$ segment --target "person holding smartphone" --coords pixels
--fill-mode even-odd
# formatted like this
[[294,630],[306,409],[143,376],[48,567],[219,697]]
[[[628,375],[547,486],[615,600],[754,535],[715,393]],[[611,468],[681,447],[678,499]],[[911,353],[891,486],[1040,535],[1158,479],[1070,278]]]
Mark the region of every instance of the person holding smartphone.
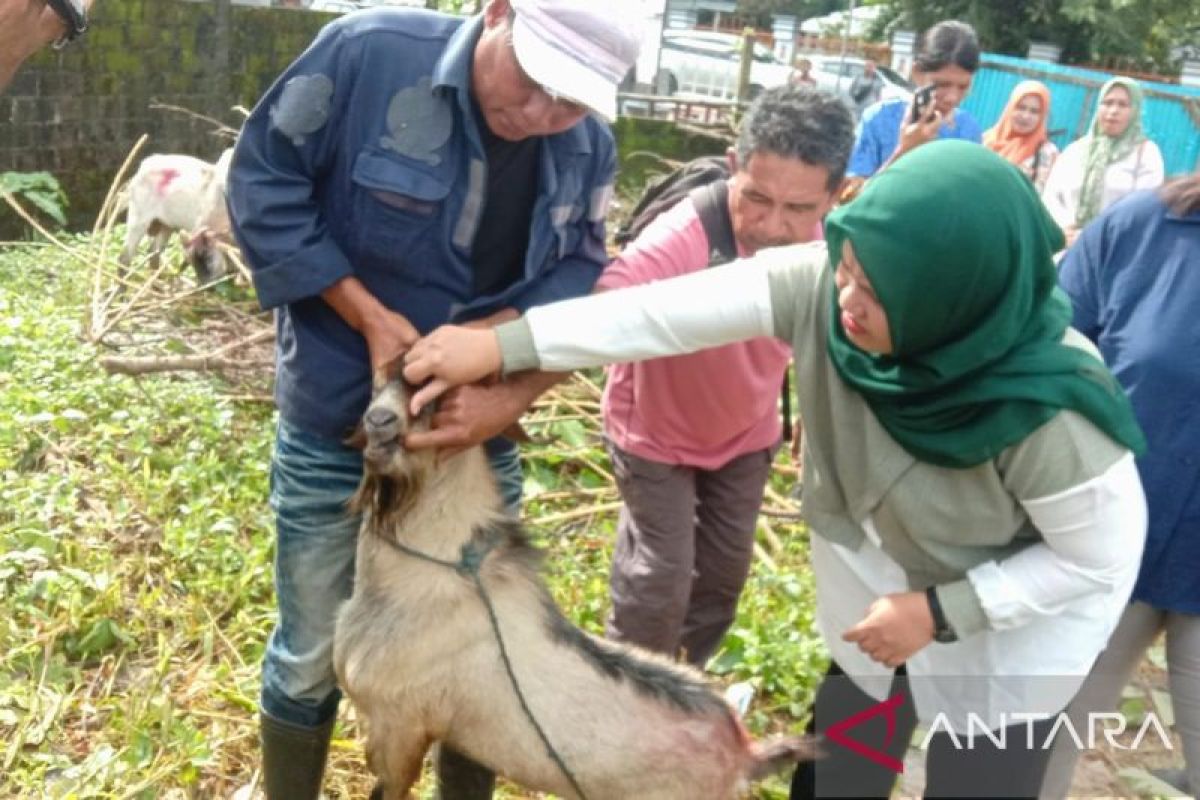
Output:
[[21,65],[30,57],[52,42],[66,43],[80,36],[86,29],[87,12],[93,0],[0,0],[0,92],[5,90]]
[[859,179],[858,184],[874,175],[900,156],[928,142],[941,138],[956,138],[978,143],[982,141],[982,130],[978,121],[958,107],[970,90],[974,75],[980,65],[980,48],[974,29],[964,22],[949,20],[936,24],[922,35],[914,60],[913,77],[919,88],[911,101],[892,99],[877,103],[864,111],[856,135],[856,144],[849,163],[848,176]]

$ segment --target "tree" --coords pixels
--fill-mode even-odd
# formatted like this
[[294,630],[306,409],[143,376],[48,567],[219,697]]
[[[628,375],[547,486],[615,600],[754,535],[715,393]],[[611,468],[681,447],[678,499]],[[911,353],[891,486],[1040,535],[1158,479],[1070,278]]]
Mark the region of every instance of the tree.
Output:
[[787,14],[795,16],[801,20],[816,16],[820,16],[845,7],[845,0],[738,0],[737,7],[738,16],[749,21],[753,21],[760,27],[769,29],[772,14]]
[[478,13],[481,9],[482,3],[477,0],[425,0],[425,8],[433,10],[439,10],[447,13],[462,14],[471,14]]
[[1024,56],[1031,40],[1055,42],[1063,47],[1063,60],[1068,63],[1103,63],[1109,66],[1172,72],[1176,69],[1169,52],[1175,47],[1200,40],[1200,5],[1193,0],[884,0],[892,12],[892,25],[922,30],[942,19],[956,18],[969,22],[975,27],[986,50]]

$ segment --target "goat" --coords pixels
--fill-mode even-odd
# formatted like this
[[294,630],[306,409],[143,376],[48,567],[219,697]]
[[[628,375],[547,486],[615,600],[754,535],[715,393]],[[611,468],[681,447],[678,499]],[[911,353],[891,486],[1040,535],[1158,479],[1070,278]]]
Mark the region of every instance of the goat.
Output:
[[172,231],[180,231],[186,257],[193,267],[198,283],[205,284],[223,275],[226,267],[218,244],[231,241],[231,228],[225,201],[225,186],[233,149],[226,149],[215,164],[186,155],[168,154],[150,155],[143,160],[126,190],[128,209],[126,219],[127,232],[119,262],[127,266],[132,260],[142,239],[148,235],[153,237],[151,262],[155,269]]
[[753,743],[731,706],[691,667],[586,634],[568,622],[551,598],[539,572],[539,553],[526,540],[519,523],[502,515],[500,499],[483,450],[476,446],[440,463],[432,451],[407,451],[403,444],[407,431],[429,428],[428,414],[413,420],[407,412],[409,393],[402,380],[383,369],[375,375],[373,396],[356,437],[364,455],[364,477],[351,508],[363,515],[352,596],[338,610],[333,659],[340,683],[365,723],[368,764],[378,779],[373,800],[404,800],[419,777],[424,754],[434,742],[443,743],[523,786],[579,800],[730,800],[744,792],[750,782],[814,753],[808,738],[790,737],[767,743]]

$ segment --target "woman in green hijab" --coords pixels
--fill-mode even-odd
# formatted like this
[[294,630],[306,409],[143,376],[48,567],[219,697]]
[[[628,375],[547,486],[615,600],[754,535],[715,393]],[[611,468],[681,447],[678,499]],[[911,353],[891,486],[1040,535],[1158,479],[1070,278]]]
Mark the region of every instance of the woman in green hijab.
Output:
[[1142,121],[1144,92],[1136,80],[1117,76],[1104,84],[1099,93],[1099,101],[1088,134],[1069,145],[1055,162],[1043,192],[1043,201],[1065,234],[1068,246],[1072,245],[1079,231],[1108,206],[1135,190],[1157,188],[1164,181],[1164,164],[1160,149],[1144,134]]
[[[1049,750],[1043,747],[1056,718],[1030,723],[1031,715],[1054,715],[1067,705],[1112,630],[1132,587],[1145,534],[1145,505],[1132,457],[1144,444],[1126,398],[1085,338],[1069,328],[1070,308],[1056,285],[1053,254],[1062,247],[1063,235],[1018,169],[983,147],[947,140],[921,147],[876,177],[857,200],[829,215],[826,247],[806,245],[761,252],[756,257],[681,278],[542,307],[493,331],[446,327],[417,343],[407,356],[406,378],[429,382],[413,399],[414,410],[452,385],[529,368],[560,370],[677,354],[766,334],[790,341],[795,354],[797,396],[806,431],[802,510],[810,529],[818,624],[833,661],[818,694],[812,729],[831,739],[825,758],[797,769],[791,797],[827,795],[887,798],[917,720],[928,728],[926,796],[1036,797]],[[889,724],[841,734],[854,714],[887,716]],[[970,748],[961,742],[968,729],[978,734]]]

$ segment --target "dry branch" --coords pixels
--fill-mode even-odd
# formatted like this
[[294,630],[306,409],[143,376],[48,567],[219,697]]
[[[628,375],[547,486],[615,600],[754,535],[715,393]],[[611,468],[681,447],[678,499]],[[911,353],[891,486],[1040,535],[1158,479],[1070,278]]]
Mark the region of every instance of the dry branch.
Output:
[[[89,318],[85,327],[92,341],[97,342],[102,337],[96,332],[104,328],[104,319],[108,306],[117,294],[115,287],[106,287],[104,278],[106,273],[108,245],[116,217],[120,210],[122,193],[121,188],[129,168],[148,140],[148,136],[143,134],[130,150],[111,183],[93,228],[92,240],[94,247],[91,255],[93,268]],[[115,272],[120,277],[120,269]]]
[[544,515],[532,520],[532,524],[540,526],[559,523],[575,519],[586,517],[618,510],[621,506],[622,502],[612,502],[592,505],[554,514]]
[[0,195],[9,206],[30,225],[50,242],[54,246],[76,259],[86,263],[87,256],[74,249],[69,247],[51,233],[32,216],[24,208],[11,193],[3,191]]
[[[160,103],[151,103],[148,107],[153,110],[164,110],[182,114],[192,118],[207,122],[213,126],[212,135],[236,140],[238,130],[227,125],[219,120],[183,107]],[[241,107],[234,107],[235,111]]]
[[100,359],[101,365],[111,373],[138,375],[159,372],[182,371],[209,371],[229,369],[264,368],[269,366],[268,362],[254,360],[246,361],[233,360],[226,357],[231,352],[273,339],[275,335],[274,329],[266,329],[203,354],[139,357],[104,356]]
[[274,396],[269,394],[225,394],[219,396],[220,399],[232,402],[238,402],[262,404],[274,404],[275,400]]
[[117,356],[105,356],[100,359],[101,364],[109,373],[136,375],[165,372],[192,371],[216,371],[236,369],[262,369],[270,365],[264,361],[241,361],[206,355],[181,355],[176,356],[121,357]]

